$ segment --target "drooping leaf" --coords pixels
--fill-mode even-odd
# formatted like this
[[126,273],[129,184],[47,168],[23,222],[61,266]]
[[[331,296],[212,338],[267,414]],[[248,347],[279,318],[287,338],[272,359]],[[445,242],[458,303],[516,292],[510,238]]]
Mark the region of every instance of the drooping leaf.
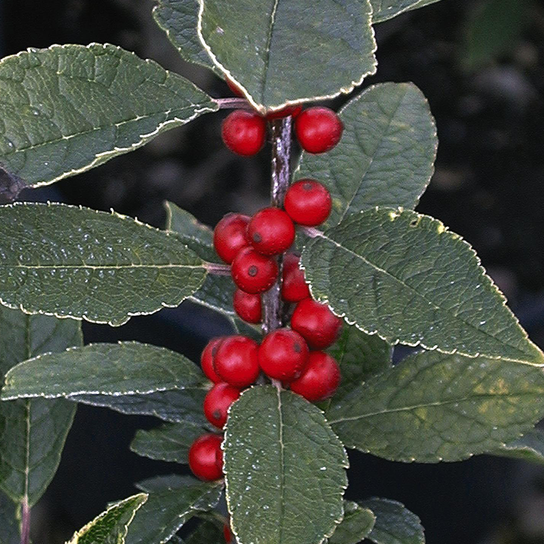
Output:
[[185,544],[225,544],[225,540],[222,529],[216,524],[209,521],[203,521],[196,530],[189,535],[185,540]]
[[133,520],[136,513],[147,500],[147,494],[141,493],[114,504],[104,512],[76,533],[67,544],[126,544],[127,529]]
[[165,306],[176,306],[200,287],[206,275],[202,260],[173,234],[155,229],[125,216],[58,204],[16,204],[0,207],[0,298],[3,304],[12,307],[22,307],[25,312],[52,314],[114,325],[124,324],[131,316],[155,312]]
[[347,483],[344,469],[347,465],[347,458],[343,447],[324,419],[322,412],[299,396],[287,391],[279,391],[271,386],[259,386],[248,390],[231,406],[224,443],[227,498],[233,530],[241,543],[252,542],[256,544],[318,544],[331,535],[343,516],[342,496]]
[[345,128],[341,141],[335,148],[321,155],[302,154],[296,178],[309,178],[318,180],[328,188],[333,199],[333,209],[326,225],[335,226],[345,217],[377,206],[414,208],[431,179],[438,144],[435,124],[427,101],[419,89],[411,83],[386,83],[372,86],[350,101],[339,113]]
[[518,439],[501,446],[496,450],[491,453],[494,455],[524,460],[540,464],[544,464],[544,432],[539,428],[531,430]]
[[189,421],[185,421],[181,423],[170,423],[151,430],[138,430],[129,448],[137,454],[153,459],[180,463],[185,464],[188,462],[188,451],[194,440],[204,433],[202,425],[196,424]]
[[473,356],[482,355],[518,361],[544,363],[544,355],[528,338],[515,317],[506,306],[504,297],[484,272],[474,251],[463,239],[448,230],[438,220],[406,210],[376,209],[347,217],[341,224],[312,239],[304,249],[301,260],[314,298],[329,304],[334,312],[368,333],[377,333],[390,343],[399,343]]
[[158,477],[139,483],[138,487],[149,494],[148,500],[144,507],[139,511],[129,529],[125,544],[158,544],[166,542],[175,534],[184,523],[199,511],[211,510],[218,503],[222,490],[222,486],[216,482],[209,483],[201,482],[189,477],[173,475]]
[[471,358],[432,351],[419,353],[408,357],[398,365],[372,378],[330,409],[327,416],[329,423],[346,446],[391,460],[429,462],[462,460],[472,455],[496,450],[501,444],[515,439],[532,427],[544,415],[544,374],[541,367],[504,360],[491,359],[483,357]]
[[421,8],[439,1],[440,0],[370,0],[373,8],[373,15],[372,17],[373,23],[379,23],[385,21],[410,10]]
[[0,492],[0,544],[20,544],[21,539],[19,529],[19,525],[16,516],[16,506],[7,496]]
[[351,501],[344,501],[344,517],[342,521],[338,526],[332,536],[328,541],[329,544],[358,544],[369,534],[373,527],[376,519],[372,511],[367,508],[362,507],[356,503]]
[[376,518],[374,526],[367,538],[376,544],[425,544],[424,530],[418,517],[407,509],[399,502],[386,499],[373,498],[362,502],[361,505],[371,510]]
[[3,59],[0,63],[0,161],[8,171],[22,178],[32,186],[48,184],[97,166],[116,156],[136,149],[166,130],[185,124],[203,113],[217,111],[217,105],[204,93],[183,77],[167,71],[153,61],[143,60],[131,53],[111,45],[92,44],[88,46],[72,45],[55,46],[40,50],[33,49]]
[[464,45],[460,50],[459,59],[462,66],[468,70],[475,70],[486,64],[497,60],[502,55],[515,49],[516,44],[521,38],[524,27],[529,19],[528,11],[532,3],[527,0],[488,0],[474,5],[475,9],[467,21],[464,29],[465,39]]
[[210,385],[204,382],[196,386],[191,386],[181,390],[172,389],[146,394],[135,394],[129,393],[121,395],[74,395],[68,398],[73,401],[95,406],[108,408],[129,415],[148,415],[157,417],[162,420],[172,422],[184,422],[188,421],[205,426],[207,421],[204,416],[202,408],[204,398]]
[[352,325],[344,324],[342,333],[337,342],[327,350],[339,363],[341,371],[341,382],[334,396],[330,401],[330,405],[341,402],[344,397],[370,377],[391,367],[392,347],[376,335],[369,335]]
[[[26,501],[30,506],[34,505],[44,492],[57,470],[65,440],[72,423],[76,407],[71,403],[64,400],[52,400],[37,399],[0,402],[0,489],[4,490],[13,500],[19,503]],[[72,346],[82,346],[81,323],[71,320],[64,320],[43,316],[29,316],[17,310],[0,307],[0,377],[1,383],[7,371],[18,363],[42,353],[60,351]]]
[[120,342],[116,344],[90,344],[81,348],[70,349],[60,353],[50,353],[35,357],[17,365],[7,373],[2,395],[3,399],[39,397],[51,398],[81,395],[128,395],[137,394],[144,395],[159,391],[197,387],[205,383],[205,378],[197,366],[181,354],[163,348],[136,342]]
[[270,108],[279,108],[289,102],[330,97],[349,92],[376,69],[375,50],[376,46],[371,25],[371,6],[368,0],[353,2],[346,0],[300,0],[296,2],[285,0],[203,0],[200,6],[198,33],[214,63],[242,89],[252,104],[261,111]]
[[198,20],[199,4],[198,0],[159,0],[153,11],[154,18],[158,25],[166,32],[169,39],[177,49],[183,59],[189,62],[201,65],[211,69],[219,75],[221,74],[220,70],[214,65],[210,57],[205,50],[203,45],[199,39],[197,32],[197,24]]

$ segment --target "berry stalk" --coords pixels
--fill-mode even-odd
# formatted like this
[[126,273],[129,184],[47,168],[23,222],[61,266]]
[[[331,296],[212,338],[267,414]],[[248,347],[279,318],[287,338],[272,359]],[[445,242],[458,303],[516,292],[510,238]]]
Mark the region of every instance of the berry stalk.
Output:
[[[282,209],[285,196],[290,184],[291,170],[290,162],[291,158],[291,147],[292,117],[288,116],[280,119],[275,119],[271,122],[272,132],[272,161],[271,184],[271,206]],[[263,308],[264,312],[263,331],[266,335],[282,326],[283,304],[281,300],[281,283],[283,258],[280,254],[277,258],[279,272],[275,284],[268,291],[263,294]]]

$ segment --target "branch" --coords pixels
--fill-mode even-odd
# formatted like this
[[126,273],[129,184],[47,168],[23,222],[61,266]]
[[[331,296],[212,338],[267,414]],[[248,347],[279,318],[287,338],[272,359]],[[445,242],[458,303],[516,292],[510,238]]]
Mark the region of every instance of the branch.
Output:
[[[291,172],[290,166],[292,116],[283,118],[272,121],[272,164],[271,205],[279,208],[283,207],[284,198],[290,183]],[[266,334],[281,327],[282,323],[283,306],[280,295],[283,260],[281,254],[277,259],[279,272],[278,277],[272,288],[263,295],[264,314],[263,331]]]

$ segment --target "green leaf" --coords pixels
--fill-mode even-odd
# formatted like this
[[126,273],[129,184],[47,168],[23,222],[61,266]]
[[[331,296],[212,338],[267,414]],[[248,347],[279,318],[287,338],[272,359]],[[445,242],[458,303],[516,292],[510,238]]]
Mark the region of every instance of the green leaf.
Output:
[[204,416],[202,407],[205,396],[209,388],[209,384],[204,382],[196,386],[187,387],[182,390],[171,389],[147,394],[137,394],[127,393],[119,396],[107,395],[74,395],[69,397],[70,400],[95,406],[104,407],[129,415],[145,415],[154,416],[168,422],[184,422],[189,421],[205,426],[207,421]]
[[202,0],[199,16],[198,33],[213,61],[229,78],[244,90],[251,104],[262,112],[270,108],[279,108],[291,102],[330,98],[341,93],[349,93],[376,69],[375,49],[376,44],[371,26],[371,8],[369,0],[350,1],[346,0],[300,0],[296,2],[285,0]]
[[370,377],[391,367],[392,347],[376,335],[369,335],[361,331],[357,327],[344,324],[341,336],[335,344],[327,350],[340,364],[342,380],[334,396],[330,401],[330,405],[338,403],[354,389],[360,385]]
[[212,99],[183,77],[167,71],[153,61],[143,60],[131,53],[111,45],[92,44],[88,46],[72,45],[55,46],[40,50],[32,49],[0,60],[0,161],[8,171],[22,178],[32,187],[48,184],[95,167],[118,155],[131,151],[143,145],[164,131],[184,124],[207,112],[217,111],[218,107]]
[[128,527],[133,520],[136,513],[148,499],[146,493],[141,493],[114,504],[87,525],[77,532],[67,544],[125,544]]
[[144,507],[139,511],[130,527],[126,541],[127,544],[158,544],[166,542],[172,537],[187,520],[194,516],[197,512],[210,510],[218,503],[222,490],[222,486],[216,482],[210,483],[197,481],[192,478],[173,475],[155,478],[139,483],[138,487],[149,494],[148,500]]
[[373,15],[372,17],[373,23],[379,23],[397,16],[409,10],[417,9],[434,3],[440,0],[370,0],[373,8]]
[[446,229],[442,223],[432,218],[408,210],[376,209],[348,217],[339,225],[312,239],[302,253],[302,262],[313,297],[330,305],[334,312],[368,333],[377,333],[387,341],[471,356],[483,355],[511,360],[544,363],[544,354],[531,342],[513,314],[505,305],[504,297],[484,272],[474,251],[462,238]]
[[318,180],[328,188],[333,199],[333,209],[326,225],[335,226],[345,217],[377,206],[414,208],[425,190],[431,178],[438,145],[435,123],[427,101],[419,89],[411,83],[385,83],[372,86],[350,101],[339,113],[345,128],[342,140],[334,149],[325,154],[315,155],[303,153],[299,167],[295,175],[297,179],[310,178]]
[[197,33],[197,29],[199,6],[198,0],[159,0],[153,11],[154,18],[158,25],[166,32],[169,39],[177,49],[183,59],[189,62],[201,65],[212,70],[221,77],[221,73],[211,60],[199,38]]
[[212,229],[198,221],[193,215],[170,202],[166,201],[165,206],[167,214],[166,226],[166,230],[176,233],[183,243],[195,252],[198,256],[207,261],[221,263],[221,261],[215,251],[213,245],[213,233]]
[[15,505],[7,496],[0,492],[0,544],[20,544],[21,541],[19,527],[16,516],[17,514]]
[[344,501],[344,518],[327,543],[332,544],[357,544],[367,537],[374,525],[376,519],[372,511],[367,508],[363,508],[356,503],[351,501]]
[[155,229],[125,216],[58,204],[20,204],[0,206],[0,300],[8,307],[21,307],[25,312],[52,314],[120,326],[134,315],[153,313],[165,306],[173,307],[192,294],[202,285],[206,275],[204,263],[173,234]]
[[544,432],[540,429],[533,429],[528,432],[518,439],[503,445],[491,453],[496,456],[509,457],[528,461],[540,464],[544,464]]
[[487,0],[478,4],[465,25],[465,42],[463,47],[460,51],[460,62],[467,70],[475,70],[488,63],[496,60],[505,53],[512,52],[517,42],[521,39],[521,35],[525,25],[528,21],[528,9],[531,5],[528,0]]
[[544,412],[544,373],[540,367],[484,357],[470,358],[457,355],[447,355],[434,351],[419,353],[408,357],[398,365],[370,379],[328,412],[327,418],[333,429],[347,446],[391,460],[429,462],[462,460],[472,455],[496,450],[500,445],[517,438],[532,427]]
[[209,521],[203,521],[195,531],[190,534],[190,536],[185,539],[185,544],[225,544],[225,540],[222,529],[215,524]]
[[371,510],[377,518],[368,539],[377,544],[425,544],[424,530],[418,517],[407,509],[399,502],[386,499],[373,498],[362,502],[361,505]]
[[278,391],[274,386],[258,386],[245,391],[231,407],[224,441],[227,499],[233,530],[241,543],[252,542],[256,544],[316,544],[332,534],[343,515],[342,498],[347,481],[344,469],[347,465],[347,457],[342,445],[329,427],[321,411],[299,396],[287,391]]
[[52,398],[79,395],[118,395],[147,394],[172,389],[183,389],[187,387],[199,387],[206,383],[202,373],[196,365],[181,354],[163,348],[136,342],[120,342],[116,344],[91,344],[81,348],[70,349],[60,353],[51,353],[39,356],[19,364],[7,373],[4,388],[1,395],[4,400],[19,398],[39,397]]
[[138,430],[130,446],[132,451],[142,456],[148,457],[152,459],[188,464],[188,451],[194,440],[204,433],[202,425],[196,424],[189,421],[185,421],[181,423],[170,423],[151,430]]
[[[21,503],[25,501],[31,506],[37,502],[51,481],[58,467],[65,440],[72,423],[76,406],[64,400],[20,400],[0,403],[0,486],[14,501]],[[0,307],[0,380],[3,380],[4,374],[18,363],[41,353],[61,351],[69,347],[82,345],[81,323],[71,320],[64,320],[43,316],[29,316],[19,311]]]

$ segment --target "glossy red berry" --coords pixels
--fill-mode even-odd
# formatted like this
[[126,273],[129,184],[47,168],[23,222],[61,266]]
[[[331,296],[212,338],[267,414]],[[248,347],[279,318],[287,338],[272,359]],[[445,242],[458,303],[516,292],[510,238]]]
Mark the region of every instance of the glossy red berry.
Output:
[[232,93],[238,97],[244,97],[244,95],[239,86],[235,83],[229,78],[227,77],[225,81],[227,85],[232,92]]
[[248,246],[249,242],[246,237],[247,225],[251,219],[247,216],[235,213],[229,213],[222,218],[216,226],[214,230],[213,240],[215,251],[222,260],[230,265],[241,249]]
[[248,293],[254,294],[261,293],[270,289],[276,280],[278,273],[278,267],[274,258],[263,255],[251,248],[246,248],[240,251],[232,263],[231,272],[234,283],[242,290]]
[[224,339],[224,337],[219,337],[213,339],[207,344],[202,352],[201,357],[201,366],[204,373],[212,382],[217,383],[222,381],[220,377],[216,373],[214,369],[213,360],[218,347]]
[[327,152],[337,145],[341,138],[343,130],[343,125],[340,119],[335,112],[328,108],[324,107],[312,107],[305,110],[296,118],[295,125],[295,132],[298,140],[301,146],[305,151],[315,154]]
[[237,388],[243,388],[248,386],[255,382],[259,374],[258,353],[259,346],[253,339],[239,335],[234,335],[224,339],[218,349],[214,359],[214,367],[217,374],[227,383]]
[[226,423],[228,410],[232,403],[240,397],[240,390],[224,382],[216,383],[212,389],[207,393],[204,402],[204,414],[209,422],[220,429],[222,429]]
[[283,265],[281,293],[282,299],[287,302],[293,303],[298,302],[306,298],[310,297],[310,293],[309,288],[305,281],[304,271],[300,269],[298,265],[300,260],[300,256],[293,254],[286,254],[284,258]]
[[302,112],[302,106],[288,106],[280,110],[271,112],[266,114],[266,119],[269,121],[276,119],[284,118],[289,116],[296,117]]
[[309,346],[314,349],[323,349],[330,346],[336,341],[340,334],[342,326],[342,320],[333,314],[327,305],[319,303],[310,298],[306,298],[298,303],[291,318],[291,327],[302,335],[306,340]]
[[292,220],[286,212],[274,207],[269,207],[260,210],[250,219],[247,229],[247,239],[256,251],[264,255],[275,255],[280,254],[287,250],[293,244],[295,237],[295,228]]
[[222,477],[223,473],[223,457],[221,447],[222,437],[215,434],[205,434],[196,439],[190,447],[188,456],[190,468],[194,475],[202,480],[209,481],[216,480]]
[[308,179],[304,179],[296,182],[289,187],[285,197],[284,206],[287,213],[295,223],[311,227],[316,226],[324,222],[328,217],[332,209],[332,199],[328,190],[320,183],[314,180]]
[[226,117],[222,124],[222,128],[221,132],[223,141],[230,150],[239,155],[246,156],[250,156],[256,154],[264,145],[266,137],[266,119],[258,114],[254,112],[242,110],[235,110]]
[[284,382],[290,382],[300,376],[306,364],[309,352],[307,344],[303,337],[298,333],[289,329],[278,329],[266,335],[259,349],[259,364],[264,373],[271,378],[280,380]]
[[310,352],[307,364],[301,376],[290,384],[291,390],[312,402],[321,401],[331,397],[336,392],[341,380],[341,376],[339,367],[335,359],[326,353],[321,351]]
[[260,294],[253,294],[247,293],[239,289],[234,292],[233,301],[233,306],[236,313],[240,318],[246,322],[254,324],[262,323],[262,303]]

